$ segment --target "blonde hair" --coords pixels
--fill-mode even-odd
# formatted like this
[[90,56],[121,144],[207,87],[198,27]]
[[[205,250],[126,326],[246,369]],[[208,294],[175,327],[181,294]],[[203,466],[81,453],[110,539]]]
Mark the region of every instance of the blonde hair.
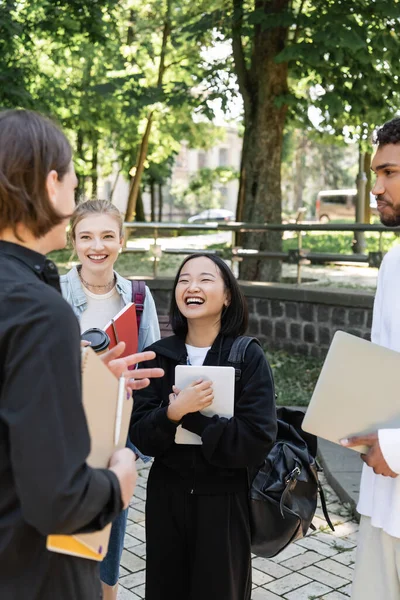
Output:
[[72,216],[71,221],[70,235],[72,240],[75,241],[75,232],[77,224],[86,217],[97,215],[105,214],[110,216],[116,220],[118,224],[120,237],[123,237],[123,218],[120,212],[116,206],[107,200],[90,200],[81,203],[76,208]]

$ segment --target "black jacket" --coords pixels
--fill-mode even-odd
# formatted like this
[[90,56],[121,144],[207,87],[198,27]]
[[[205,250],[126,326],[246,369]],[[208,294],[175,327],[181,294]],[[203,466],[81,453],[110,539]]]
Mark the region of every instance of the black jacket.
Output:
[[[156,352],[156,358],[142,365],[148,367],[162,367],[166,375],[161,379],[153,379],[148,388],[135,392],[130,434],[133,443],[144,453],[155,457],[155,464],[168,468],[171,476],[193,493],[218,493],[239,489],[247,478],[247,467],[258,466],[264,459],[275,439],[276,433],[276,413],[273,384],[269,367],[262,349],[254,342],[247,349],[245,360],[241,367],[241,379],[235,383],[235,416],[229,419],[217,416],[207,417],[199,412],[185,415],[181,424],[187,429],[201,436],[203,444],[199,446],[175,444],[174,439],[177,425],[167,418],[167,408],[175,377],[175,365],[186,364],[187,354],[184,341],[174,335],[152,344],[148,349]],[[218,336],[206,356],[204,365],[229,365],[227,359],[234,339]]]
[[70,306],[61,296],[57,268],[46,257],[22,246],[0,240],[0,600],[92,600],[99,598],[100,588],[97,562],[47,551],[46,536],[51,533],[68,534],[102,528],[116,517],[122,508],[118,481],[114,473],[106,469],[92,469],[85,462],[90,450],[90,440],[81,398],[80,332],[78,323]]

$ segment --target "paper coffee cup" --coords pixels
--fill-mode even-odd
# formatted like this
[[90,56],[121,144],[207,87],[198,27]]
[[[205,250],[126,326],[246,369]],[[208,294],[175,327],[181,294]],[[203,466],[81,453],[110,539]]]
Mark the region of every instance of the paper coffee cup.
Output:
[[98,354],[102,354],[108,350],[110,343],[109,337],[106,332],[98,328],[90,328],[81,334],[81,340],[90,342],[90,347]]

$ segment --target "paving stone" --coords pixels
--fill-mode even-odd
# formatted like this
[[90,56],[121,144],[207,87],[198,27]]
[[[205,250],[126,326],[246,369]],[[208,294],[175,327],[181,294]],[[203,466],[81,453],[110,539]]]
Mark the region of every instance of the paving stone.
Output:
[[132,505],[135,509],[144,513],[145,511],[145,502],[142,500],[138,500],[136,497],[135,500]]
[[261,571],[257,569],[253,568],[252,571],[252,581],[255,586],[260,586],[274,580],[274,578],[264,572]]
[[264,588],[269,590],[278,595],[283,595],[309,583],[311,583],[309,579],[298,573],[293,573],[275,581],[265,585]]
[[144,570],[133,573],[119,579],[119,583],[125,587],[129,589],[134,588],[144,583],[145,581],[145,570]]
[[355,543],[346,539],[335,535],[334,532],[325,533],[327,532],[321,532],[313,536],[314,538],[327,544],[333,546],[337,546],[344,549],[350,549],[355,547]]
[[336,561],[337,556],[332,559],[326,559],[320,562],[318,562],[316,566],[342,578],[342,579],[352,581],[353,575],[353,570],[345,565],[342,564]]
[[124,577],[124,576],[129,574],[129,570],[128,572],[124,567],[120,566],[119,572],[119,576],[120,578]]
[[278,564],[272,560],[259,557],[253,559],[252,564],[253,568],[257,569],[270,576],[274,578],[280,578],[290,574],[292,572],[283,566]]
[[131,550],[133,553],[140,557],[145,557],[146,553],[146,543],[141,543],[138,545],[134,546]]
[[[346,508],[340,505],[341,509],[337,512],[338,509],[335,510],[329,509],[328,513],[333,525],[334,525],[336,529],[336,525],[342,524],[348,521],[351,521],[353,517]],[[317,508],[315,515],[321,519],[327,524],[321,508]]]
[[134,537],[128,533],[125,534],[124,543],[124,547],[128,549],[132,549],[136,546],[143,544],[142,540],[138,539]]
[[342,594],[349,596],[351,596],[351,590],[352,584],[349,584],[339,590]]
[[330,557],[338,553],[336,550],[330,546],[318,540],[313,537],[307,537],[298,541],[297,544],[307,549],[312,550],[326,557]]
[[135,523],[129,523],[127,526],[126,531],[128,534],[136,538],[142,542],[145,542],[145,531],[144,527],[139,524]]
[[336,500],[334,502],[330,501],[327,502],[327,505],[328,513],[332,512],[340,515],[345,509],[341,503],[338,500],[337,496],[335,495]]
[[135,508],[129,508],[128,519],[134,522],[139,523],[144,522],[145,520],[145,514]]
[[141,600],[140,596],[137,595],[133,592],[119,585],[118,589],[117,600]]
[[271,560],[275,562],[280,563],[288,559],[303,553],[307,551],[305,547],[299,546],[297,542],[290,545],[283,551],[277,556],[269,560]]
[[306,552],[283,562],[280,566],[286,567],[294,571],[298,571],[306,567],[319,561],[323,560],[323,556],[315,552],[311,551],[306,551]]
[[252,594],[252,600],[281,600],[282,596],[278,596],[271,592],[262,588],[257,588]]
[[312,565],[302,570],[302,574],[312,579],[328,586],[334,589],[341,587],[343,584],[343,579],[334,574],[322,569],[315,565]]
[[356,553],[356,549],[352,550],[340,553],[335,556],[334,559],[339,562],[350,567],[355,564]]
[[[341,539],[345,539],[349,541],[353,541],[357,546],[358,540],[358,529],[353,533],[349,535],[348,535]],[[358,526],[358,524],[356,525]]]
[[[318,531],[322,529],[323,530],[329,529],[329,527],[324,517],[315,514],[312,522]],[[310,532],[307,534],[309,535],[312,533]]]
[[341,593],[337,591],[334,591],[330,593],[321,597],[321,600],[348,600],[348,596]]
[[121,561],[122,566],[132,573],[145,569],[145,561],[141,558],[132,553],[128,550],[124,549],[122,554]]
[[354,533],[358,531],[359,526],[358,523],[354,522],[355,521],[350,521],[336,527],[335,526],[335,530],[334,535],[337,536],[342,537],[347,536]]
[[331,591],[331,588],[318,582],[314,581],[300,588],[295,590],[290,593],[283,595],[288,600],[310,600],[310,598],[317,598]]
[[146,492],[145,488],[138,486],[135,489],[135,498],[139,498],[144,501],[146,498]]
[[144,599],[145,597],[145,584],[143,584],[133,589],[134,593],[138,595],[140,598]]

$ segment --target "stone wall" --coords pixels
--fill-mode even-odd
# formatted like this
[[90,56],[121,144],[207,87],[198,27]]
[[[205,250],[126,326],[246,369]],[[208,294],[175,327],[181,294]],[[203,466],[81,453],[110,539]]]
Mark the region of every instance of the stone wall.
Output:
[[[263,344],[275,349],[282,349],[291,353],[299,353],[320,358],[324,358],[335,331],[341,330],[370,340],[373,300],[373,294],[356,290],[314,288],[303,286],[267,283],[263,284],[242,282],[241,286],[248,302],[250,319],[249,324],[249,334],[258,337]],[[152,291],[159,315],[167,315],[171,294],[172,280],[162,279],[147,282]]]

